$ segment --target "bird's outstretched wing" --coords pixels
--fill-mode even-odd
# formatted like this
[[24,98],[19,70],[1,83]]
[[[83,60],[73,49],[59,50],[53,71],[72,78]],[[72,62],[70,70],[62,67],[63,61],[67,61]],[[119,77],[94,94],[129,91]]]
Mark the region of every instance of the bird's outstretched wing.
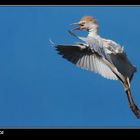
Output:
[[66,59],[74,64],[79,67],[87,70],[94,71],[94,72],[99,74],[108,79],[114,80],[118,80],[118,78],[112,71],[105,63],[102,58],[103,57],[98,54],[99,53],[94,52],[88,47],[81,43],[82,44],[76,45],[57,45],[55,46],[57,51],[61,55]]

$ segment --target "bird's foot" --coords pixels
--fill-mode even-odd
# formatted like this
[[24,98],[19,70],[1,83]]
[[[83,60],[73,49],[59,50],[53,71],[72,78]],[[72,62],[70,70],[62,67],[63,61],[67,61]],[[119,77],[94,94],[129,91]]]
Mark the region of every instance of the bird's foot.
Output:
[[138,119],[140,119],[140,111],[136,105],[135,104],[130,106],[131,109]]

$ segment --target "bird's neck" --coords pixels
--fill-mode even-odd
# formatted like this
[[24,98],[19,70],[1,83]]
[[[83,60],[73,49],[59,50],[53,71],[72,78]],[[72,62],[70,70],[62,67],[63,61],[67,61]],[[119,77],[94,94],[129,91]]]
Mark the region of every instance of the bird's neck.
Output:
[[88,37],[93,37],[99,35],[97,34],[98,30],[96,26],[96,29],[95,27],[88,30]]

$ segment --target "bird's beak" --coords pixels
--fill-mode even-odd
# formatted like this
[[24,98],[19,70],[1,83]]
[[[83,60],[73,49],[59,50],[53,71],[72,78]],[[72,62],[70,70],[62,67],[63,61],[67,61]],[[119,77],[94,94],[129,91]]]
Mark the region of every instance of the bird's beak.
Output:
[[71,25],[79,25],[80,23],[81,22],[77,22],[70,24]]
[[[79,25],[80,27],[80,22],[76,22],[71,24],[69,25]],[[81,30],[81,28],[79,27],[77,27],[75,28],[71,30]]]

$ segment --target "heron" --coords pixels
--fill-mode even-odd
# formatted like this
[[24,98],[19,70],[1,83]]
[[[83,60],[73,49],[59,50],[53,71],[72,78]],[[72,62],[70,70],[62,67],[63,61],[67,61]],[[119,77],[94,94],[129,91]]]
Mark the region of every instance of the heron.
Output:
[[[98,26],[99,28],[97,21],[94,17],[90,16],[85,16],[80,19],[80,21],[74,23],[71,25],[76,25],[77,27],[69,31],[70,34],[80,40],[80,42],[77,42],[73,44],[61,44],[55,45],[56,50],[58,53],[60,55],[65,59],[76,65],[76,66],[99,74],[105,78],[112,80],[119,80],[122,84],[124,90],[126,94],[128,100],[128,104],[131,110],[137,118],[140,118],[140,112],[138,108],[135,103],[131,94],[130,83],[134,75],[137,70],[135,66],[131,64],[123,47],[119,44],[112,40],[103,38],[98,34]],[[74,34],[75,30],[84,30],[88,32],[88,33],[87,37],[76,36],[75,32]]]

